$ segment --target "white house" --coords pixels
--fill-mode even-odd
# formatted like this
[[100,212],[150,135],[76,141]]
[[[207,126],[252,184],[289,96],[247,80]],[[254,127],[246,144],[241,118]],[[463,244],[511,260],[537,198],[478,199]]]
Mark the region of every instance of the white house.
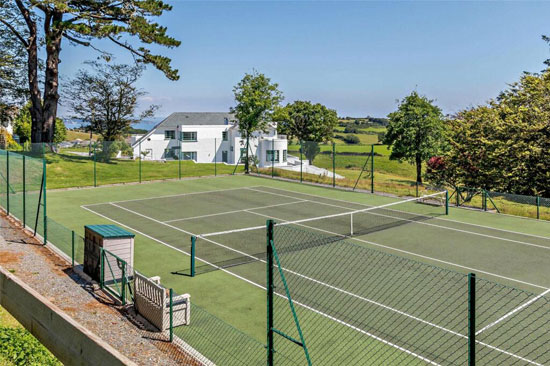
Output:
[[[235,164],[239,161],[240,155],[246,153],[246,138],[242,137],[233,115],[228,113],[210,112],[177,112],[170,115],[145,135],[134,137],[131,142],[135,158],[140,156],[145,160],[174,160],[180,158],[184,160],[192,160],[198,163],[207,163],[220,162],[230,164]],[[250,139],[250,148],[249,155],[256,155],[259,167],[287,165],[287,149],[288,143],[285,135],[277,135],[277,123],[270,123],[267,132],[255,132]]]

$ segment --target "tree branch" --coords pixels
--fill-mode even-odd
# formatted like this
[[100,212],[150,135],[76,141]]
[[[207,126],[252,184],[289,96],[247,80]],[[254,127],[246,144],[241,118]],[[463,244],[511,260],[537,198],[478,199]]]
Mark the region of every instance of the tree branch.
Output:
[[144,55],[146,54],[141,53],[134,49],[132,47],[125,43],[123,43],[115,39],[111,36],[109,34],[108,39],[109,39],[116,44],[128,50],[132,53],[143,58],[147,57]]
[[10,29],[10,30],[25,47],[26,49],[29,45],[28,42],[24,39],[22,35],[10,24],[8,23],[4,20],[0,18],[0,22]]

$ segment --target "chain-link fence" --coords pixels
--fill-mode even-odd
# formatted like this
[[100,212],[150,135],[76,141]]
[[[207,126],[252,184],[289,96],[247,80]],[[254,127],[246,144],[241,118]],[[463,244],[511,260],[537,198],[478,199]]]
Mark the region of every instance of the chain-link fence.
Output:
[[[294,340],[300,339],[297,321],[313,365],[358,364],[396,364],[473,365],[476,361],[483,365],[526,364],[544,365],[550,362],[549,343],[550,305],[547,291],[539,295],[476,278],[474,274],[465,275],[371,249],[321,233],[287,225],[275,226],[272,239],[278,255],[280,276],[275,276],[273,291],[275,310],[274,328],[281,329]],[[275,357],[280,353],[300,364],[306,364],[303,350],[286,337],[277,337]],[[288,304],[289,297],[294,301],[296,311],[293,315]],[[292,364],[286,361],[275,364]]]
[[[196,141],[167,140],[155,145],[153,141],[139,141],[134,143],[123,141],[83,141],[70,143],[50,144],[23,144],[17,153],[38,158],[45,158],[49,168],[55,170],[55,174],[50,175],[48,185],[49,189],[56,188],[94,186],[112,184],[186,178],[187,177],[210,176],[243,172],[244,165],[242,163],[235,166],[240,156],[222,138],[201,139],[200,143]],[[167,145],[161,149],[157,145]]]
[[47,239],[46,199],[46,179],[45,162],[41,159],[32,157],[28,155],[2,150],[0,150],[0,204],[7,214],[18,219],[23,226],[46,239]]
[[450,196],[450,203],[458,207],[464,207],[512,215],[546,220],[550,220],[550,198],[515,194],[491,191],[478,188],[464,187],[456,187],[452,192]]

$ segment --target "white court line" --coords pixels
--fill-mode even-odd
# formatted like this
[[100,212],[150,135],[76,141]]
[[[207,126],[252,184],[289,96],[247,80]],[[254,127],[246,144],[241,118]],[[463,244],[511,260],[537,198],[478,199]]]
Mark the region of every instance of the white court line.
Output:
[[[543,249],[550,250],[550,246],[546,246],[537,244],[520,241],[496,236],[469,231],[435,224],[426,222],[412,220],[402,219],[398,219],[405,221],[409,221],[412,223],[440,228],[441,229],[454,231],[472,235],[478,236],[510,242],[522,245],[535,247]],[[341,206],[322,202],[316,202],[310,200],[310,202],[334,207],[338,207],[343,209],[350,210],[352,213],[354,210],[348,207]],[[263,192],[288,198],[297,198],[287,195],[283,195],[283,194],[264,191],[252,188],[247,188],[247,189],[259,192]],[[417,198],[403,201],[396,201],[394,205],[399,203],[417,200]],[[388,204],[380,206],[368,206],[371,208],[382,208]],[[392,217],[381,214],[376,214],[381,216]],[[424,196],[422,197],[429,197],[434,195]]]
[[[192,195],[205,194],[217,192],[222,192],[239,190],[243,190],[249,187],[237,187],[239,188],[234,188],[214,190],[205,191],[191,192],[184,193],[178,194],[149,197],[137,199],[124,200],[109,202],[96,203],[80,206],[83,207],[87,207],[100,205],[110,203],[118,203],[133,202],[158,199]],[[259,187],[261,186],[253,186],[249,188]],[[294,199],[299,199],[298,197]]]
[[[478,343],[487,347],[508,355],[510,356],[538,366],[544,366],[540,364],[505,350],[503,350],[485,343],[476,341]],[[173,228],[189,235],[195,235],[192,233],[187,231],[162,222],[118,205],[112,204],[114,206],[150,220]],[[239,251],[207,238],[202,239],[217,245],[258,260],[265,263],[265,261],[252,256],[246,253]],[[265,289],[263,286],[256,284],[252,281],[243,278],[229,271],[214,265],[214,267],[222,269],[225,272],[234,275],[239,278],[244,279],[245,281]],[[316,310],[298,302],[295,303],[315,311],[322,315],[334,320],[334,318],[327,314]],[[440,329],[449,331],[452,334],[454,334],[464,338],[467,337],[434,324],[432,324]],[[386,341],[384,343],[392,346],[400,350],[406,350],[403,348]],[[339,320],[338,322],[353,329],[357,328],[352,325]],[[424,360],[428,360],[423,357],[407,350],[408,353]],[[387,308],[415,319],[412,315],[408,315],[390,307]],[[308,277],[295,272],[294,274],[308,279]],[[375,337],[377,337],[365,331],[361,332],[365,334]],[[330,287],[330,285],[317,281],[321,284]],[[249,212],[262,216],[266,216],[261,214],[253,212]],[[133,230],[135,230],[126,225],[122,225]],[[95,213],[95,212],[85,207],[89,211]],[[433,325],[426,321],[422,321],[428,324]],[[438,365],[435,363],[430,361],[431,364]],[[292,272],[282,268],[288,272]],[[108,218],[102,215],[99,215],[103,217]],[[338,289],[335,286],[334,289]],[[339,289],[341,291],[345,290]],[[115,222],[117,221],[111,220]]]
[[[437,363],[429,359],[388,341],[381,338],[366,331],[320,311],[302,303],[297,301],[293,302],[320,315],[356,331],[366,335],[374,339],[424,361],[435,366],[442,366]],[[150,239],[177,251],[189,255],[190,254],[182,250],[137,230],[127,225],[123,224],[104,215],[98,213],[86,207],[82,206],[81,207],[88,211],[138,233]],[[266,287],[256,283],[221,267],[217,266],[195,256],[195,258],[201,261],[221,270],[254,286],[267,291]],[[226,247],[209,239],[203,239],[215,244]],[[277,295],[286,299],[286,297],[276,292]],[[194,236],[192,233],[180,230]]]
[[[542,289],[546,290],[547,287],[542,286],[500,275],[485,271],[470,267],[434,258],[427,256],[381,244],[366,240],[348,236],[313,227],[307,227],[309,228],[323,232],[333,235],[339,236],[360,242],[383,248],[407,254],[413,256],[438,262],[465,269],[471,271],[482,273],[496,277]],[[251,213],[278,220],[287,221],[287,220],[275,217],[254,212],[249,212]]]
[[[439,220],[451,222],[466,225],[485,228],[497,231],[500,231],[520,235],[533,237],[541,239],[550,240],[550,237],[533,234],[525,233],[483,225],[470,223],[462,221],[454,220],[448,218],[438,217],[434,217],[434,219]],[[373,205],[340,199],[321,196],[313,194],[294,191],[276,187],[265,186],[252,186],[247,188],[264,188],[273,189],[286,192],[305,195],[318,198],[334,201],[363,206],[373,207]],[[519,219],[523,217],[512,216]],[[261,190],[263,192],[270,192]]]
[[[510,352],[477,340],[476,339],[476,343],[484,346],[507,355],[538,366],[545,366],[541,364]],[[407,314],[400,311],[384,305],[384,307],[389,309],[393,311],[412,318],[415,320],[431,325],[441,330],[446,331],[456,336],[466,339],[469,337],[453,331],[426,321]],[[305,227],[312,229],[317,230],[335,235],[341,236],[347,238],[347,236],[330,232],[325,230],[319,229],[301,224],[297,225]],[[268,217],[267,215],[251,212],[258,215]],[[374,301],[370,300],[368,301],[375,303]],[[307,278],[306,276],[300,275],[301,276]],[[325,285],[330,287],[330,285],[326,284]],[[345,292],[345,291],[340,289],[340,291]],[[278,218],[272,217],[276,220]],[[287,270],[285,270],[285,271],[292,272]],[[282,220],[281,218],[277,220]]]
[[[187,234],[194,236],[194,234],[190,232],[162,222],[139,213],[112,203],[110,204],[114,206],[150,220],[169,227]],[[265,261],[243,252],[206,238],[202,240],[206,240],[214,244],[243,255],[260,261],[265,263]],[[498,348],[493,346],[480,343],[486,346],[494,349],[500,352],[507,354],[511,356],[533,364],[539,365],[537,362],[531,361],[520,356]],[[422,320],[425,324],[431,325],[440,329],[448,331],[452,334],[458,335],[458,333],[448,330],[444,328],[428,322]],[[417,318],[405,313],[400,312],[399,310],[388,307],[386,309],[390,309],[395,312],[401,313],[414,319],[420,321],[421,319]],[[304,278],[309,280],[313,280],[296,272],[292,273],[296,275]],[[315,281],[319,283],[330,288],[332,287],[327,284],[320,281]],[[265,215],[249,211],[251,213],[256,214],[261,216],[265,216]],[[290,273],[292,272],[284,268],[282,269]],[[337,290],[344,292],[341,288]],[[334,290],[338,288],[332,286]],[[287,220],[278,219],[284,221],[289,221]],[[309,228],[315,229],[316,228],[310,227]],[[300,225],[307,227],[306,225]],[[332,234],[339,235],[334,233]]]
[[480,330],[475,333],[477,335],[490,328],[496,325],[509,317],[522,310],[531,304],[543,297],[549,293],[550,293],[550,289],[548,289],[542,293],[534,298],[528,301],[514,309],[500,318],[486,326]]
[[203,218],[216,216],[229,214],[243,212],[247,210],[252,210],[269,208],[281,206],[294,204],[306,202],[310,202],[307,200],[299,199],[298,201],[283,203],[264,206],[253,207],[249,208],[230,211],[221,212],[219,213],[202,215],[178,219],[175,219],[164,221],[166,223],[181,221]]

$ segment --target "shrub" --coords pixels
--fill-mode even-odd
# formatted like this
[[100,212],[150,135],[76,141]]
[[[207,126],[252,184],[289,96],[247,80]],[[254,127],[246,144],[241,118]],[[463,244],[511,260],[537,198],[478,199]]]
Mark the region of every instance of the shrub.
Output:
[[357,136],[353,135],[346,135],[343,140],[345,142],[349,144],[358,144],[360,143],[360,139]]
[[18,366],[42,366],[53,365],[57,366],[61,364],[42,344],[27,331],[22,328],[16,328],[0,327],[0,353],[9,361]]
[[344,130],[344,133],[353,134],[354,134],[358,133],[358,129],[355,127],[348,125],[347,125]]

